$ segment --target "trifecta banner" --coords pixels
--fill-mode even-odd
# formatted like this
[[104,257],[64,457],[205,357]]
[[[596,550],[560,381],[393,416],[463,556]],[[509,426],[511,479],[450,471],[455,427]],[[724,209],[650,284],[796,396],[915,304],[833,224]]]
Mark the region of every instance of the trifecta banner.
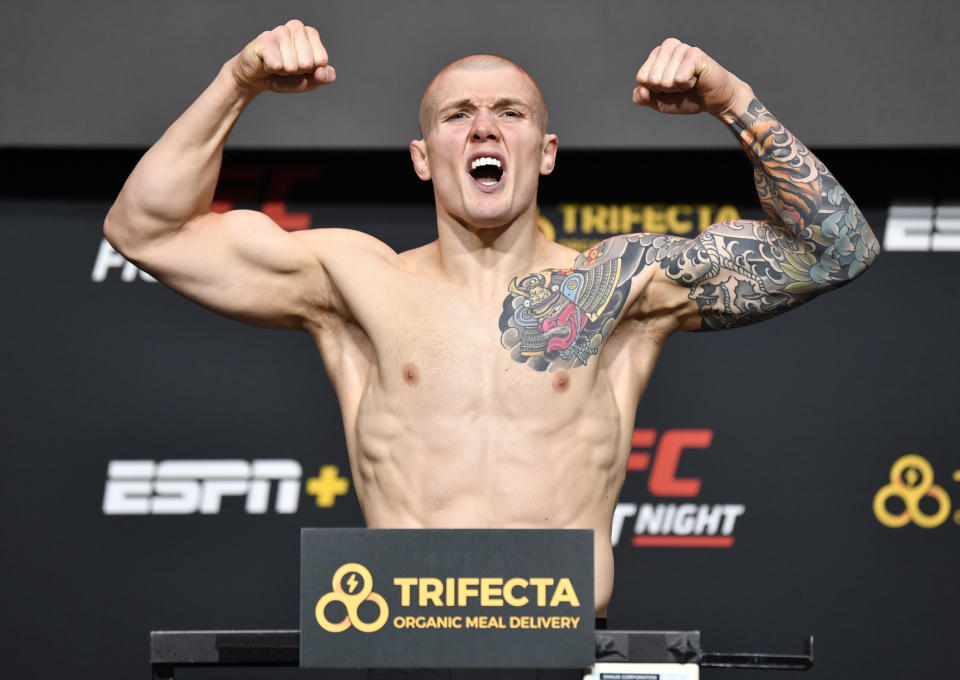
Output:
[[303,529],[301,535],[301,666],[333,668],[356,667],[414,667],[503,668],[520,667],[587,668],[594,663],[593,532],[588,530],[433,530]]

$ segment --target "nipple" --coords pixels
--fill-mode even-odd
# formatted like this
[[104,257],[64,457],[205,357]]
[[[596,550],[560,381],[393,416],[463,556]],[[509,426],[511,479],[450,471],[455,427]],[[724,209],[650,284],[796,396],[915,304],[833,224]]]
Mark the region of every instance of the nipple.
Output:
[[561,370],[555,376],[553,380],[553,389],[558,392],[562,393],[568,390],[570,385],[570,377],[567,371]]
[[404,382],[411,386],[417,385],[419,381],[419,372],[417,366],[412,363],[406,363],[402,369],[402,374]]

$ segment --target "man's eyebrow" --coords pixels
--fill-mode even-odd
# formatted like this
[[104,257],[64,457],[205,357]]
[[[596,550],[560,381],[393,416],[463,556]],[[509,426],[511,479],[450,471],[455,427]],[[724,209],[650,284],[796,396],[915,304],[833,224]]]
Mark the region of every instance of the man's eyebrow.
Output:
[[474,104],[469,98],[465,98],[458,101],[445,104],[438,108],[438,111],[444,111],[449,109],[460,108],[473,108]]
[[495,101],[494,108],[515,107],[521,107],[528,108],[531,106],[522,100],[513,98],[502,98]]
[[[519,99],[513,98],[501,98],[494,101],[493,108],[515,107],[532,108],[529,104]],[[476,108],[475,103],[470,98],[466,98],[443,105],[437,111],[444,111],[452,109],[467,108]]]

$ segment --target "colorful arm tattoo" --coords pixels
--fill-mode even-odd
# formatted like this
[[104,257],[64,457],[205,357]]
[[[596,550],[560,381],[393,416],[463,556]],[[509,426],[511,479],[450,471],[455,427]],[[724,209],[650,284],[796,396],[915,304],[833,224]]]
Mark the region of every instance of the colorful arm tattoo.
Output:
[[759,198],[769,221],[738,220],[713,225],[679,251],[660,261],[668,277],[691,289],[689,296],[699,306],[702,330],[717,330],[753,323],[785,311],[821,293],[847,283],[871,265],[880,251],[878,243],[860,211],[825,166],[757,101],[753,99],[747,111],[732,126],[752,162]]
[[747,111],[732,126],[752,162],[759,198],[769,221],[738,220],[714,224],[694,239],[648,234],[621,236],[603,241],[577,258],[573,268],[547,270],[512,280],[499,322],[502,343],[516,360],[542,370],[585,365],[611,333],[628,297],[632,280],[645,267],[658,263],[667,277],[690,289],[689,296],[698,306],[702,330],[718,330],[754,323],[788,310],[824,292],[849,282],[874,262],[880,248],[861,212],[825,166],[754,98]]

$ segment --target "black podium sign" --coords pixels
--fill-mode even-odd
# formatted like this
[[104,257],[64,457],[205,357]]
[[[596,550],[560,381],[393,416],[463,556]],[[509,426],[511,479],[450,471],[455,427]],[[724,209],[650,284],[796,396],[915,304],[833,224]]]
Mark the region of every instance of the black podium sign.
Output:
[[588,530],[433,530],[303,529],[301,534],[300,665],[304,667],[397,667],[504,668],[523,667],[586,668],[594,663],[593,532]]

